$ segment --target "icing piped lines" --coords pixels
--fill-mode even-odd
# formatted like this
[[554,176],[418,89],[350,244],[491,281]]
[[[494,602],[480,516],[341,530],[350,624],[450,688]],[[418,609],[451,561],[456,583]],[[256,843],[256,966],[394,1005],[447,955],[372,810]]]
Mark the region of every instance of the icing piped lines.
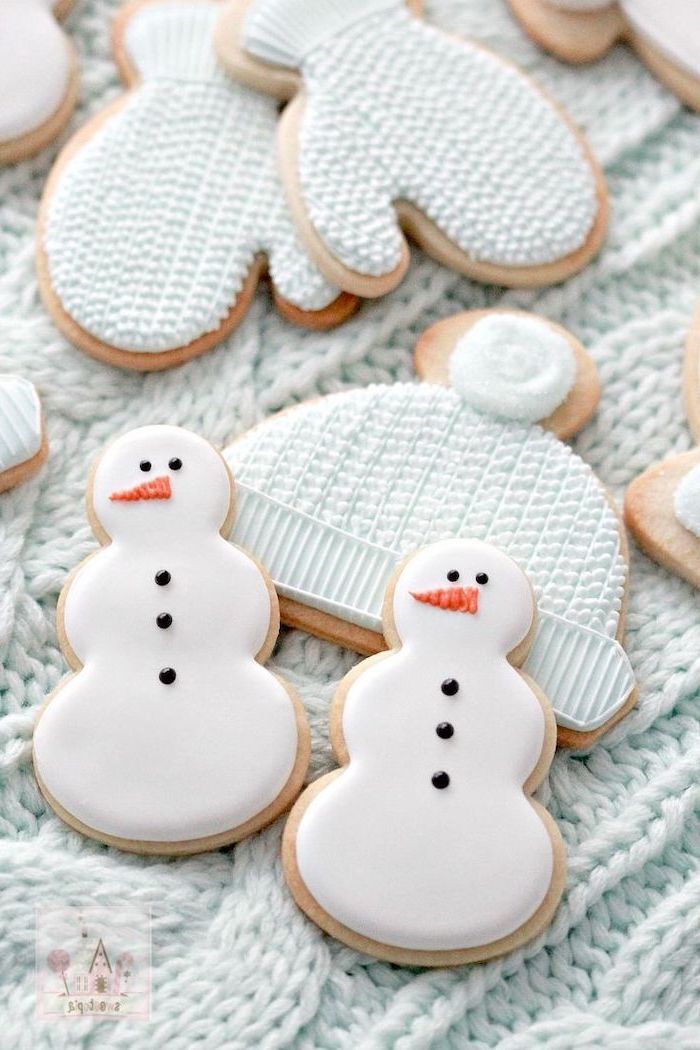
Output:
[[467,588],[461,587],[444,588],[423,592],[411,592],[411,596],[417,601],[446,611],[454,611],[471,614],[476,614],[478,610],[479,593],[478,588],[472,587]]
[[162,476],[140,484],[129,489],[115,492],[108,497],[112,501],[118,501],[131,502],[143,500],[169,500],[172,494],[169,476]]
[[39,452],[42,442],[42,428],[41,405],[35,388],[28,380],[13,376],[0,376],[0,472],[6,471],[31,459]]

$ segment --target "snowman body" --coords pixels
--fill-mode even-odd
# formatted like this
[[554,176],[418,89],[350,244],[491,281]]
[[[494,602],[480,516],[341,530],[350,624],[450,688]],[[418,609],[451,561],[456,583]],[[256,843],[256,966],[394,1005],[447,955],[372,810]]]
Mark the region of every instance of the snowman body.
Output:
[[[115,444],[117,464],[110,469],[110,451],[96,471],[92,499],[98,520],[106,509],[112,542],[82,565],[68,587],[63,604],[63,631],[72,665],[81,670],[66,681],[42,715],[35,734],[35,763],[40,781],[51,801],[86,829],[121,840],[160,843],[188,842],[227,834],[252,822],[281,796],[294,770],[300,743],[295,704],[286,686],[255,659],[267,644],[272,616],[272,598],[259,566],[219,535],[230,504],[229,479],[219,456],[202,440],[172,427],[153,427],[134,432]],[[127,487],[141,463],[159,471],[156,486],[166,478],[170,496],[125,498],[148,488],[148,483]],[[126,441],[127,470],[118,447]]]
[[[362,664],[342,692],[338,752],[348,765],[298,802],[294,839],[294,866],[306,894],[332,920],[325,926],[341,937],[340,927],[377,945],[417,952],[460,952],[501,943],[523,929],[546,904],[559,865],[557,831],[525,792],[540,779],[551,753],[553,718],[541,696],[507,659],[508,652],[528,634],[534,608],[528,582],[514,563],[499,551],[477,541],[447,541],[425,549],[407,562],[394,591],[394,615],[401,648]],[[486,574],[489,582],[479,587],[479,610],[474,614],[422,605],[415,597],[417,576],[434,592],[457,564],[463,579]]]

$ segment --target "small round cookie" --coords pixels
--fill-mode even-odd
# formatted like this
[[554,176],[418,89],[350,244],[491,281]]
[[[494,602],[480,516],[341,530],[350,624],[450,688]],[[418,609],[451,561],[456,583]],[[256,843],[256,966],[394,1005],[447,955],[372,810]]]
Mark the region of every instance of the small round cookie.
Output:
[[309,732],[301,702],[288,684],[262,667],[277,638],[279,616],[275,592],[264,571],[247,554],[227,541],[234,515],[234,485],[223,458],[203,438],[174,426],[148,426],[128,433],[108,447],[91,474],[87,497],[89,517],[102,549],[82,563],[68,580],[59,600],[57,630],[71,672],[43,706],[34,734],[34,767],[41,790],[50,805],[65,822],[90,837],[135,853],[182,854],[213,849],[239,840],[274,820],[291,804],[301,788],[310,754]]

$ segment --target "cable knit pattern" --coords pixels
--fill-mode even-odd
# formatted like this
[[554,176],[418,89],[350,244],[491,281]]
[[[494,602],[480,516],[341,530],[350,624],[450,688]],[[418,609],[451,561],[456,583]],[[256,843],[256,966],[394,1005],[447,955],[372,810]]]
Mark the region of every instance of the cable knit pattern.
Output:
[[[430,0],[426,16],[449,31],[472,35],[534,73],[580,122],[605,165],[614,205],[610,235],[602,254],[575,279],[548,291],[509,293],[468,282],[417,253],[404,285],[332,334],[300,332],[279,319],[261,292],[243,325],[215,351],[178,369],[154,376],[120,372],[76,352],[53,328],[38,300],[32,259],[37,202],[51,161],[50,153],[0,173],[0,371],[31,376],[42,395],[53,452],[38,477],[0,498],[0,869],[0,1045],[17,1050],[194,1050],[536,1050],[696,1050],[700,1044],[698,961],[700,954],[700,623],[697,592],[633,549],[626,645],[640,685],[639,706],[586,754],[558,753],[544,795],[566,841],[569,863],[566,891],[552,924],[535,942],[500,960],[454,971],[424,972],[377,963],[335,943],[302,918],[285,889],[278,863],[280,824],[230,850],[168,862],[130,857],[82,839],[45,810],[31,772],[30,741],[35,709],[65,671],[54,629],[56,599],[68,571],[95,547],[82,506],[88,465],[110,438],[139,425],[160,421],[189,426],[223,447],[271,412],[311,396],[412,379],[411,350],[423,327],[458,310],[497,304],[534,310],[565,324],[597,361],[604,387],[599,413],[573,445],[619,501],[630,481],[655,461],[693,446],[681,410],[681,352],[700,287],[700,119],[679,106],[624,46],[591,68],[573,69],[552,60],[528,41],[500,0]],[[151,907],[153,916],[154,1014],[151,1024],[88,1020],[43,1024],[34,1015],[34,907],[45,902],[113,904],[127,899]],[[314,778],[333,767],[328,738],[328,706],[335,684],[358,658],[296,631],[284,631],[271,665],[298,687],[312,722]],[[108,20],[117,5],[107,0],[80,0],[66,27],[80,49],[84,97],[73,127],[120,94],[108,46]]]
[[[416,205],[455,244],[474,260],[511,267],[551,263],[565,257],[585,244],[598,210],[593,174],[577,140],[552,106],[514,69],[483,50],[450,38],[409,14],[401,0],[377,12],[358,20],[350,5],[344,12],[344,24],[334,0],[323,0],[307,9],[308,21],[328,25],[328,36],[309,53],[298,57],[295,17],[300,5],[293,0],[254,0],[249,17],[254,24],[244,42],[263,58],[280,58],[280,27],[289,28],[289,63],[300,57],[307,104],[299,137],[298,173],[303,201],[313,226],[333,255],[348,268],[375,277],[392,271],[399,264],[401,240],[392,202],[402,198]],[[263,19],[269,7],[271,27]]]
[[149,352],[172,350],[217,329],[230,312],[259,251],[269,255],[271,273],[280,294],[299,308],[312,311],[328,306],[339,294],[320,275],[303,249],[290,222],[276,168],[275,135],[278,109],[273,101],[232,83],[217,66],[211,40],[217,5],[176,1],[143,8],[128,25],[125,36],[126,52],[143,82],[119,113],[109,118],[64,168],[51,199],[44,242],[51,283],[65,311],[88,333],[116,349]]

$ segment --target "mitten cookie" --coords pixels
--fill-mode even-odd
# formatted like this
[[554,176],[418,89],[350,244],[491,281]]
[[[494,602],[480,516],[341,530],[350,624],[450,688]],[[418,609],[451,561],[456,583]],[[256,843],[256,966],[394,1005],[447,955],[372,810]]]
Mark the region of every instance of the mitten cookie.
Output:
[[[673,572],[700,589],[700,447],[670,458],[649,468],[630,485],[625,498],[625,518],[632,534],[644,552]],[[700,443],[700,310],[696,316],[687,347],[684,372],[684,399],[692,436]]]
[[73,671],[44,705],[34,734],[34,765],[39,785],[51,807],[70,825],[90,837],[134,852],[170,854],[192,853],[234,842],[274,820],[293,800],[301,786],[310,755],[309,733],[301,704],[290,686],[262,667],[276,640],[279,620],[275,592],[265,574],[251,558],[226,541],[233,518],[234,485],[222,457],[206,441],[187,431],[171,426],[151,426],[132,431],[109,446],[92,473],[88,491],[89,517],[103,549],[80,565],[63,589],[57,613],[61,645]]
[[41,208],[38,259],[41,291],[58,328],[80,349],[112,364],[149,371],[174,365],[206,351],[229,334],[245,314],[260,277],[269,264],[278,304],[284,315],[310,327],[324,327],[342,320],[356,305],[328,284],[312,263],[292,228],[277,172],[274,142],[278,111],[273,101],[232,83],[218,67],[211,40],[218,6],[205,0],[147,0],[121,11],[114,28],[115,55],[130,91],[82,129],[61,154],[47,186]]
[[217,30],[217,45],[224,64],[240,81],[284,97],[298,94],[281,118],[279,131],[284,181],[294,217],[303,239],[328,279],[361,296],[379,296],[399,283],[409,261],[403,229],[439,261],[478,280],[511,285],[536,285],[560,280],[579,270],[600,247],[606,221],[606,200],[602,176],[582,139],[559,109],[535,85],[513,67],[481,47],[458,40],[418,20],[400,0],[366,0],[344,5],[332,0],[233,0],[225,9]]
[[478,539],[494,543],[519,562],[533,583],[539,610],[538,630],[525,667],[554,705],[562,744],[589,744],[633,703],[634,679],[621,645],[628,570],[625,533],[609,495],[588,466],[560,440],[582,427],[595,409],[600,391],[593,363],[575,339],[558,326],[522,313],[478,311],[443,320],[421,336],[415,362],[425,382],[374,386],[333,395],[294,407],[264,422],[234,443],[225,454],[237,477],[241,502],[235,540],[265,562],[282,597],[281,610],[284,621],[365,653],[383,648],[381,606],[388,580],[403,556],[420,547],[445,538]]
[[576,63],[592,61],[600,57],[618,41],[627,40],[654,74],[687,105],[700,110],[700,8],[695,0],[617,0],[509,0],[512,9],[534,40],[561,59]]
[[48,455],[48,443],[44,428],[41,405],[36,389],[28,380],[12,375],[0,375],[0,493],[27,479],[39,470]]
[[494,546],[473,540],[450,540],[425,548],[410,556],[394,575],[384,600],[383,623],[392,652],[368,659],[350,673],[337,691],[331,717],[331,735],[337,760],[344,768],[315,781],[297,801],[284,831],[283,858],[288,883],[300,907],[323,929],[356,949],[398,963],[414,965],[453,965],[485,959],[508,951],[534,937],[548,923],[563,893],[566,853],[558,829],[546,810],[530,797],[547,773],[556,745],[555,723],[548,701],[528,676],[517,670],[532,637],[535,609],[531,584],[517,564]]
[[0,164],[12,164],[35,154],[51,142],[61,131],[69,120],[76,102],[78,81],[77,66],[73,47],[55,19],[66,17],[75,0],[3,0],[0,15]]

